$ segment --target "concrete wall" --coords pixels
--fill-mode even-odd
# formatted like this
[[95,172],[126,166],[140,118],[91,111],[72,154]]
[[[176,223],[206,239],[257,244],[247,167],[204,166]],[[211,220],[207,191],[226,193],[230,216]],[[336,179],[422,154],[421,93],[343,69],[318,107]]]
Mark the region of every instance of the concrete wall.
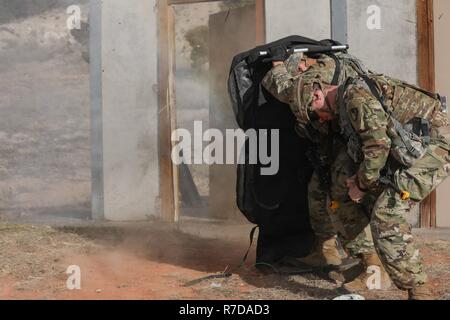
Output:
[[[417,23],[416,1],[410,0],[398,0],[394,1],[388,0],[359,0],[357,1],[347,0],[348,41],[351,53],[362,59],[366,65],[374,71],[382,73],[416,84],[418,80],[417,55]],[[368,8],[372,5],[377,5],[380,11],[380,29],[369,30],[367,22],[373,12],[368,13]],[[410,223],[414,226],[419,226],[419,206],[416,206],[409,214],[407,218]]]
[[[357,1],[347,1],[347,16],[348,42],[351,47],[351,52],[363,60],[367,65],[375,70],[415,83],[417,82],[417,71],[416,2],[411,0],[401,0],[397,1],[385,0],[359,0]],[[295,34],[302,35],[317,39],[331,38],[331,13],[330,0],[285,0],[281,1],[273,0],[266,0],[266,27],[267,41],[273,41],[282,37]],[[381,30],[368,30],[367,21],[370,16],[367,12],[369,5],[377,5],[381,11]],[[345,4],[345,1],[338,1],[337,5]]]
[[266,28],[267,42],[273,41],[291,35],[300,35],[316,39],[321,39],[330,38],[331,34],[330,5],[330,0],[277,0],[266,0]]
[[[436,74],[436,90],[442,94],[450,98],[450,62],[448,58],[448,54],[450,51],[450,43],[448,33],[450,29],[450,1],[446,0],[434,0],[435,44]],[[450,179],[447,179],[437,192],[437,227],[450,227]]]
[[[99,33],[99,37],[92,35],[91,41],[98,46],[90,52],[102,67],[92,74],[93,116],[95,117],[92,132],[96,138],[93,142],[93,186],[94,216],[99,218],[103,217],[108,220],[144,220],[157,213],[157,199],[159,192],[159,177],[157,127],[157,20],[154,0],[110,0],[106,1],[92,0],[98,12],[92,14],[101,14],[102,19],[95,32]],[[101,48],[97,45],[100,40]]]
[[[410,0],[363,0],[353,1],[347,1],[348,15],[348,41],[350,45],[352,54],[356,55],[366,63],[369,67],[378,72],[385,73],[412,83],[417,83],[417,47],[416,24],[417,19],[416,12],[416,1]],[[380,9],[381,29],[368,30],[367,21],[370,16],[367,12],[369,5],[377,5]]]

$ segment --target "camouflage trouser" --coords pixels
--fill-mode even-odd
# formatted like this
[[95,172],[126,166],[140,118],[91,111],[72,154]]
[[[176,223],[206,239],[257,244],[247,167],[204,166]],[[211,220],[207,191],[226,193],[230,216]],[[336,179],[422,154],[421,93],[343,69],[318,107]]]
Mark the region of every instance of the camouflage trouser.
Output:
[[401,289],[409,289],[418,284],[426,283],[426,274],[424,273],[419,252],[414,244],[411,227],[407,222],[405,217],[407,212],[414,206],[426,198],[448,175],[450,144],[450,131],[448,127],[442,130],[445,135],[438,139],[433,139],[428,152],[426,156],[415,164],[412,168],[400,170],[395,175],[394,181],[400,190],[405,190],[411,193],[411,201],[402,201],[397,192],[390,188],[386,188],[378,198],[372,211],[371,227],[376,249],[386,269],[394,283]]
[[[348,196],[348,190],[346,186],[346,180],[355,174],[357,166],[348,156],[344,147],[339,153],[331,168],[332,187],[330,193],[321,187],[319,175],[315,171],[308,187],[309,193],[310,219],[313,230],[318,237],[327,239],[337,235],[344,247],[351,256],[356,257],[363,254],[370,254],[375,253],[375,251],[370,228],[368,226],[369,220],[366,213],[366,208],[362,205],[357,204],[350,200]],[[336,209],[330,209],[330,194],[333,201],[336,201],[340,206]]]

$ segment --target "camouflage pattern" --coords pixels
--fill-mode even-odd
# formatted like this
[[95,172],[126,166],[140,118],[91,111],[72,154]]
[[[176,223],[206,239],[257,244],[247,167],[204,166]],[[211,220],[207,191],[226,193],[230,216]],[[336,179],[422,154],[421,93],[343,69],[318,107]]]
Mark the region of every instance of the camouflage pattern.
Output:
[[[414,244],[411,227],[406,220],[406,213],[431,193],[449,175],[450,159],[450,132],[447,116],[440,111],[441,105],[437,100],[415,87],[400,81],[379,75],[371,74],[385,98],[385,103],[392,111],[395,118],[404,124],[416,116],[428,119],[433,126],[431,143],[427,154],[412,167],[402,169],[396,172],[394,182],[398,189],[410,192],[411,196],[410,201],[403,201],[397,192],[390,186],[379,185],[381,170],[386,166],[392,143],[388,134],[389,126],[388,116],[381,105],[365,86],[356,84],[346,88],[341,105],[344,111],[348,113],[352,126],[359,137],[363,156],[361,163],[355,163],[345,151],[337,152],[332,167],[333,184],[330,193],[333,200],[338,201],[341,205],[330,214],[329,195],[321,187],[319,176],[315,173],[309,187],[311,221],[314,231],[320,236],[329,237],[337,233],[344,239],[354,240],[358,251],[362,246],[372,251],[368,234],[361,233],[369,222],[375,247],[378,254],[391,278],[398,288],[406,290],[425,283],[427,278],[423,270],[420,255]],[[288,77],[286,68],[275,68],[266,76],[275,97],[282,92],[285,96],[288,103],[294,101],[292,86],[301,82]],[[344,181],[356,172],[360,188],[368,190],[362,206],[351,203],[347,195],[348,191]],[[322,70],[322,74],[308,70],[302,77],[313,81],[330,80],[330,74]],[[354,247],[350,242],[345,246],[354,254]],[[293,111],[302,105],[291,105]]]
[[269,71],[266,75],[262,81],[262,85],[269,92],[277,99],[282,102],[291,105],[294,101],[294,92],[299,76],[295,76],[288,72],[287,68],[285,63],[276,66]]
[[[357,169],[357,174],[360,186],[369,190],[368,197],[376,198],[374,206],[371,210],[371,228],[376,250],[386,269],[394,283],[401,289],[407,290],[426,282],[426,275],[423,270],[419,253],[414,244],[411,227],[406,220],[406,213],[414,206],[427,197],[448,175],[450,144],[450,130],[448,125],[434,127],[430,146],[426,155],[416,163],[413,167],[401,169],[395,173],[394,182],[398,189],[408,191],[411,195],[410,201],[403,201],[397,191],[390,187],[377,184],[381,171],[386,165],[391,146],[391,141],[387,133],[389,124],[388,118],[381,105],[369,92],[364,86],[356,84],[348,87],[344,94],[345,109],[348,113],[353,127],[360,137],[364,159]],[[430,114],[440,115],[433,98],[417,92],[406,98],[417,114],[404,107],[403,101],[398,101],[398,104],[391,102],[389,107],[406,122],[408,118]],[[419,105],[426,110],[420,109]],[[434,119],[430,118],[433,124]]]
[[[369,254],[375,252],[373,243],[369,229],[363,227],[357,234],[352,223],[348,229],[344,227],[350,220],[354,219],[341,213],[349,208],[355,217],[364,216],[361,206],[349,201],[346,193],[338,190],[346,190],[345,180],[350,177],[344,170],[337,171],[341,160],[337,160],[332,180],[340,182],[340,187],[336,187],[333,199],[341,203],[343,207],[336,212],[331,212],[329,204],[329,191],[321,185],[317,170],[315,171],[309,186],[310,217],[312,226],[317,236],[328,239],[340,233],[340,239],[344,246],[351,255],[355,257],[362,254]],[[282,102],[289,104],[294,114],[297,112],[296,97],[300,79],[306,79],[310,83],[314,80],[319,80],[323,83],[331,84],[335,73],[336,65],[335,60],[326,55],[321,55],[308,69],[303,75],[298,70],[298,64],[302,61],[306,62],[302,55],[292,55],[284,64],[274,67],[263,79],[262,84],[273,96]],[[314,143],[319,158],[326,162],[328,156],[328,126],[316,122],[309,126],[298,125],[296,129],[300,136],[306,138]],[[344,82],[346,78],[358,75],[350,66],[343,64],[339,81]],[[345,154],[341,145],[334,151],[332,158],[336,158],[338,154]],[[348,161],[346,163],[355,166],[353,162]],[[343,216],[346,221],[339,221]],[[335,128],[337,133],[340,129]]]
[[[288,104],[300,123],[310,123],[307,109],[312,100],[311,90],[303,90],[304,85],[311,86],[316,82],[320,82],[323,86],[332,84],[335,75],[336,67],[336,63],[334,59],[327,55],[323,54],[316,59],[310,59],[298,54],[293,54],[282,64],[275,67],[267,73],[262,82],[263,87],[281,102]],[[349,60],[349,56],[343,53],[335,54],[340,61],[340,75],[338,81],[338,85],[342,84],[350,77],[357,77],[358,75],[355,69],[355,65]],[[298,66],[299,62],[304,62],[306,68],[306,72],[302,73]],[[362,66],[362,63],[357,64]]]
[[434,122],[433,124],[437,127],[448,125],[448,120],[446,116],[442,117],[437,115],[441,110],[441,104],[437,95],[428,93],[417,87],[402,81],[381,75],[371,75],[385,98],[385,104],[389,109],[393,111],[393,115],[400,123],[404,124],[416,117],[423,118]]
[[[362,204],[357,204],[350,200],[348,196],[348,190],[346,186],[346,179],[354,175],[357,167],[353,161],[346,153],[345,146],[341,144],[337,148],[337,155],[331,167],[331,175],[332,185],[329,191],[323,188],[320,182],[320,178],[315,171],[308,187],[309,193],[310,218],[312,227],[317,236],[328,239],[336,235],[338,235],[344,247],[349,254],[354,257],[362,255],[367,255],[375,253],[375,249],[370,230],[367,226],[369,222],[366,212],[371,209]],[[331,199],[338,203],[338,208],[334,209],[331,208]]]
[[[391,140],[387,134],[388,120],[388,116],[379,102],[368,90],[365,86],[357,83],[351,84],[345,88],[345,92],[337,94],[343,96],[342,106],[349,117],[352,126],[358,135],[361,142],[363,159],[360,165],[357,174],[359,185],[363,190],[372,189],[377,188],[377,183],[380,177],[381,171],[385,166],[391,149]],[[353,147],[349,143],[348,147]]]
[[307,65],[307,58],[302,54],[304,53],[295,53],[291,55],[290,55],[288,59],[284,62],[285,67],[286,65],[287,72],[293,76],[293,77],[297,77],[301,75],[302,71],[299,67],[302,62],[306,65]]
[[422,265],[420,255],[414,243],[410,225],[406,220],[406,214],[413,206],[418,204],[443,182],[448,175],[450,144],[450,131],[447,126],[443,128],[448,131],[446,135],[433,139],[429,151],[425,157],[418,161],[414,167],[398,171],[394,179],[395,183],[400,190],[406,190],[411,193],[411,201],[402,201],[398,193],[391,188],[386,188],[378,198],[373,209],[371,225],[373,236],[377,251],[387,271],[396,285],[401,289],[407,290],[426,282],[427,278]]

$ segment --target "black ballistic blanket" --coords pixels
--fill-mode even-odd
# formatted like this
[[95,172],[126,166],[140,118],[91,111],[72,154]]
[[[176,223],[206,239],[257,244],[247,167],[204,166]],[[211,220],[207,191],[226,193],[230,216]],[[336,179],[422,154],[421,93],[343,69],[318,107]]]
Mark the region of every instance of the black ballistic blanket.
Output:
[[295,131],[295,119],[288,105],[282,103],[275,99],[261,86],[261,82],[266,74],[272,67],[271,63],[264,63],[262,58],[254,60],[255,54],[275,46],[282,45],[288,48],[299,47],[314,48],[340,44],[331,40],[316,41],[311,39],[299,36],[291,36],[237,55],[232,62],[228,84],[230,97],[237,122],[242,129],[278,129],[280,134],[280,165],[278,173],[272,176],[261,175],[261,164],[243,164],[238,166],[236,195],[238,207],[251,223],[257,224],[260,228],[257,249],[257,263],[274,263],[287,256],[294,257],[301,257],[306,255],[310,252],[314,239],[313,233],[310,226],[307,192],[307,187],[313,168],[304,154],[310,143],[299,138]]

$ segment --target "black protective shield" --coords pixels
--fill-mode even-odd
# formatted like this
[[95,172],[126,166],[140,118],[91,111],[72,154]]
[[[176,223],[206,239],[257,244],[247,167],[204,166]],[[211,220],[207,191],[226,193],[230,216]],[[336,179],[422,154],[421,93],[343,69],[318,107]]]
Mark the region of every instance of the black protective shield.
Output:
[[274,262],[286,256],[300,257],[309,253],[313,242],[313,233],[310,226],[307,192],[307,186],[313,170],[305,154],[309,146],[308,142],[299,138],[295,131],[295,119],[288,105],[281,103],[269,94],[260,84],[265,75],[272,68],[271,63],[263,63],[261,59],[252,63],[248,62],[249,58],[254,52],[265,51],[269,48],[280,44],[289,48],[301,46],[319,46],[340,45],[332,40],[317,41],[299,36],[291,36],[238,55],[233,59],[229,80],[229,92],[237,122],[242,129],[280,129],[280,169],[277,175],[271,176],[264,176],[260,174],[261,164],[252,165],[248,164],[238,166],[238,171],[236,195],[238,207],[250,222],[259,225],[260,229],[257,252],[257,262]]

